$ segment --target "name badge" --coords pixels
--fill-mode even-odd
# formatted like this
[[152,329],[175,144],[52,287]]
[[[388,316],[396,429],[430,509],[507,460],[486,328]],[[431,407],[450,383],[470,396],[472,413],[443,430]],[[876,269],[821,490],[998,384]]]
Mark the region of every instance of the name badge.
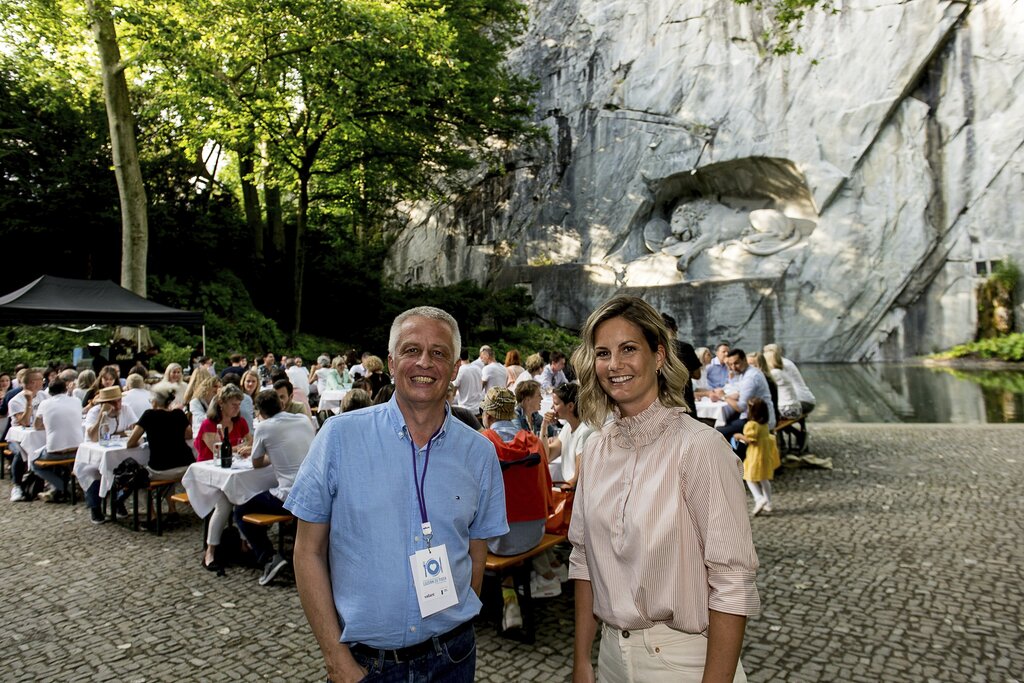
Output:
[[422,618],[426,617],[458,604],[458,595],[452,580],[445,544],[431,548],[420,550],[410,556],[414,586]]

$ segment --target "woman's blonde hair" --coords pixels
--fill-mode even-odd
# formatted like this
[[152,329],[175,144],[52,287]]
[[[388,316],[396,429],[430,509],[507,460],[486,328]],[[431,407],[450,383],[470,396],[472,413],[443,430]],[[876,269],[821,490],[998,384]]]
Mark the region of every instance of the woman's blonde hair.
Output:
[[205,399],[206,392],[209,387],[217,378],[202,368],[199,368],[193,372],[183,398],[183,404],[187,407],[192,398],[196,398]]
[[665,406],[686,408],[683,392],[685,385],[689,380],[689,374],[677,355],[674,341],[659,312],[640,298],[629,296],[617,296],[604,303],[589,316],[581,332],[581,344],[572,355],[572,366],[576,372],[580,386],[577,407],[581,421],[593,425],[602,425],[610,412],[615,408],[615,404],[601,388],[596,371],[595,335],[598,326],[611,319],[621,317],[639,328],[650,350],[656,353],[659,346],[663,348],[665,359],[657,379],[659,400]]
[[[250,369],[243,373],[239,381],[238,387],[242,390],[243,394],[247,394],[255,400],[255,397],[261,389],[262,383],[259,377],[258,371]],[[255,387],[250,395],[244,388],[245,382],[248,377],[252,377],[255,381]]]
[[776,344],[768,344],[763,349],[763,357],[769,369],[783,369],[782,356],[781,351]]
[[538,352],[527,357],[523,368],[532,375],[541,372],[545,365],[542,357]]
[[370,374],[384,371],[384,364],[380,357],[376,356],[371,356],[364,360],[363,365],[369,375]]
[[223,386],[219,391],[207,410],[207,418],[216,423],[220,422],[223,416],[223,405],[228,401],[234,399],[242,400],[244,396],[243,392],[238,386],[231,384]]

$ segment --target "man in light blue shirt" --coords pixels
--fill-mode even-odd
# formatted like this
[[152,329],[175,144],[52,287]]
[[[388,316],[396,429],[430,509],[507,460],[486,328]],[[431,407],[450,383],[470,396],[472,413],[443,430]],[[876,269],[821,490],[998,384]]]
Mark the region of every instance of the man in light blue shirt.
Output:
[[[732,381],[739,391],[725,396],[723,389],[716,390],[721,398],[727,402],[729,407],[726,411],[726,424],[716,428],[728,439],[737,434],[741,434],[747,421],[747,405],[750,399],[756,397],[764,401],[767,407],[769,419],[768,427],[773,430],[776,424],[775,409],[767,380],[762,372],[748,363],[745,353],[739,348],[729,351],[726,362],[733,375]],[[736,450],[742,457],[745,453],[745,444]]]
[[707,378],[708,386],[712,389],[722,388],[729,383],[729,369],[726,363],[730,348],[728,343],[720,342],[715,348],[715,357],[712,361],[707,370]]
[[[391,327],[388,365],[395,382],[395,395],[389,403],[337,416],[326,422],[310,448],[285,505],[299,520],[294,559],[300,598],[323,655],[330,680],[340,683],[378,674],[408,681],[473,681],[475,669],[475,641],[471,621],[480,609],[479,595],[487,550],[486,539],[507,533],[503,481],[494,447],[487,439],[451,416],[445,398],[461,343],[456,320],[440,309],[422,306],[399,315]],[[424,551],[443,552],[457,602],[435,613],[421,606],[424,579],[411,569]]]

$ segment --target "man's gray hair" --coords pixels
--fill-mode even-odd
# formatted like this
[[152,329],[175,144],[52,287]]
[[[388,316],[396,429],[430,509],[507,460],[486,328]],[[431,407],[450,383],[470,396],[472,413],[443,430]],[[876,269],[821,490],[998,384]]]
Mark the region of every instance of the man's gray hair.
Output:
[[404,311],[395,318],[390,329],[388,348],[389,353],[393,358],[396,353],[399,334],[402,324],[411,317],[422,317],[443,322],[452,330],[453,362],[459,357],[462,345],[461,338],[457,321],[447,312],[439,308],[428,306],[421,306]]

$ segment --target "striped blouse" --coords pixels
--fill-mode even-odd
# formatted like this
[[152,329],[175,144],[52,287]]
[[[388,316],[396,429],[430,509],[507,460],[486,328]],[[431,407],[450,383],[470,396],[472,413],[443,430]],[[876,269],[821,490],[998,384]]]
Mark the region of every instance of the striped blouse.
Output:
[[710,609],[736,615],[757,615],[760,606],[755,580],[758,563],[751,536],[739,460],[719,433],[685,414],[682,408],[666,408],[658,400],[635,417],[617,418],[587,442],[569,534],[572,547],[569,578],[592,581],[595,614],[601,621],[620,629],[644,629],[660,623],[687,633],[706,633]]

